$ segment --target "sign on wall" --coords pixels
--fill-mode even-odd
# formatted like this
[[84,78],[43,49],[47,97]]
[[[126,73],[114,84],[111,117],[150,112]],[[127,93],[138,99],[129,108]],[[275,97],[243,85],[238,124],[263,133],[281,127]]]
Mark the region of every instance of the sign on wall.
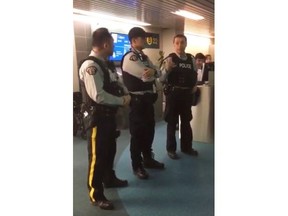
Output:
[[145,48],[150,48],[159,49],[160,45],[159,45],[160,43],[159,34],[153,33],[148,33],[147,31],[146,35]]

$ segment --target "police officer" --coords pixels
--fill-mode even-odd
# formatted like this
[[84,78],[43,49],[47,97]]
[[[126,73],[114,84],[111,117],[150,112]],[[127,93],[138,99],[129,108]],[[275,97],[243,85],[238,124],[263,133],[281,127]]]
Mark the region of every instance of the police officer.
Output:
[[127,186],[128,181],[118,179],[115,174],[113,167],[114,158],[116,153],[116,125],[115,116],[118,107],[123,105],[126,106],[130,103],[130,97],[127,90],[118,80],[118,76],[113,65],[107,61],[110,55],[112,55],[114,46],[113,43],[113,38],[106,28],[100,28],[93,32],[92,39],[92,50],[89,56],[82,64],[79,70],[79,76],[85,87],[85,92],[87,93],[89,104],[96,112],[94,119],[94,125],[87,131],[88,147],[88,155],[89,163],[87,185],[88,183],[89,196],[91,203],[98,206],[102,209],[113,209],[113,205],[104,195],[103,182],[105,187],[120,187]]
[[123,56],[121,64],[123,79],[125,85],[130,93],[131,97],[129,119],[130,135],[131,133],[130,148],[133,172],[139,179],[146,179],[150,176],[144,168],[164,169],[164,164],[157,161],[153,158],[152,145],[154,137],[155,128],[154,109],[153,105],[157,98],[155,82],[155,78],[161,74],[155,69],[155,67],[149,59],[143,52],[146,32],[141,28],[135,27],[129,30],[128,36],[131,44],[131,49]]
[[173,44],[175,52],[168,55],[164,62],[163,66],[161,69],[162,74],[159,80],[164,83],[164,93],[166,97],[165,109],[164,114],[164,118],[167,123],[167,136],[166,149],[169,157],[173,159],[177,159],[179,158],[176,152],[176,139],[175,137],[176,127],[180,115],[181,120],[180,129],[181,133],[180,146],[182,152],[194,156],[198,155],[198,152],[192,148],[192,144],[193,136],[190,124],[192,117],[191,107],[192,103],[192,95],[196,90],[197,76],[194,59],[192,55],[185,52],[187,44],[187,38],[182,34],[177,34],[173,39]]

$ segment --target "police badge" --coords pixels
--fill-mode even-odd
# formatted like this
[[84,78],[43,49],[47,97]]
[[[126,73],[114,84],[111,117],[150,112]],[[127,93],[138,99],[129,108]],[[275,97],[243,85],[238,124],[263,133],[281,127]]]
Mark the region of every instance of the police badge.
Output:
[[134,53],[130,58],[129,60],[133,61],[137,61],[138,59],[138,58]]
[[97,71],[97,68],[95,66],[91,66],[87,68],[86,71],[89,75],[95,75]]

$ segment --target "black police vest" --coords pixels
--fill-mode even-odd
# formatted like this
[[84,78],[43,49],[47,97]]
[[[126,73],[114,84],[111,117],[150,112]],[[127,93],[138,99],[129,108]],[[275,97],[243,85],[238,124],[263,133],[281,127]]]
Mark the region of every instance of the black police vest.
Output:
[[[126,55],[132,52],[145,64],[146,61],[147,63],[147,59],[148,57],[146,55],[137,53],[130,50],[124,55],[121,62],[121,66],[123,81],[129,92],[130,90],[131,92],[138,91],[153,91],[153,86],[155,82],[155,81],[148,82],[144,82],[140,79],[134,76],[123,70],[123,61]],[[147,67],[150,65],[146,65]]]
[[169,85],[183,87],[191,87],[191,88],[196,84],[197,80],[197,75],[194,69],[192,61],[192,57],[191,54],[186,54],[188,59],[184,60],[180,59],[175,53],[171,53],[168,57],[171,57],[173,62],[176,64],[176,67],[172,69],[167,78],[167,82]]
[[[79,62],[79,70],[81,66],[86,60],[91,60],[98,64],[102,70],[104,75],[104,79],[103,90],[111,94],[119,97],[124,96],[124,91],[123,87],[119,86],[118,82],[116,81],[111,81],[108,68],[109,69],[114,73],[116,73],[116,69],[114,63],[110,61],[107,62],[108,69],[105,65],[104,65],[102,61],[93,56],[90,56],[85,59]],[[89,103],[87,104],[93,105],[98,104],[92,100],[89,96],[86,90],[85,86],[84,81],[80,80],[80,87],[82,95],[83,101],[85,103]]]

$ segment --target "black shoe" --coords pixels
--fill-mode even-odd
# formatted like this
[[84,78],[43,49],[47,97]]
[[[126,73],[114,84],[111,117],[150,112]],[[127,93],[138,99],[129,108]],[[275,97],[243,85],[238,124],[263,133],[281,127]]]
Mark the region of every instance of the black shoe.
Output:
[[170,158],[176,160],[174,159],[179,159],[179,156],[175,153],[177,152],[168,151],[167,153]]
[[107,188],[123,187],[126,187],[128,185],[128,181],[126,180],[124,180],[118,179],[116,176],[114,177],[110,180],[107,180],[103,182],[104,187]]
[[149,175],[143,167],[139,167],[139,168],[133,170],[133,172],[138,178],[143,179],[148,179]]
[[152,158],[144,158],[143,163],[143,164],[145,168],[156,169],[164,169],[164,164],[159,162],[156,160]]
[[185,150],[181,150],[183,153],[194,156],[198,156],[198,151],[197,151],[192,148],[191,149]]
[[114,206],[111,201],[110,201],[106,199],[98,199],[100,200],[92,201],[91,200],[91,204],[97,206],[102,209],[106,210],[110,210],[114,209]]

